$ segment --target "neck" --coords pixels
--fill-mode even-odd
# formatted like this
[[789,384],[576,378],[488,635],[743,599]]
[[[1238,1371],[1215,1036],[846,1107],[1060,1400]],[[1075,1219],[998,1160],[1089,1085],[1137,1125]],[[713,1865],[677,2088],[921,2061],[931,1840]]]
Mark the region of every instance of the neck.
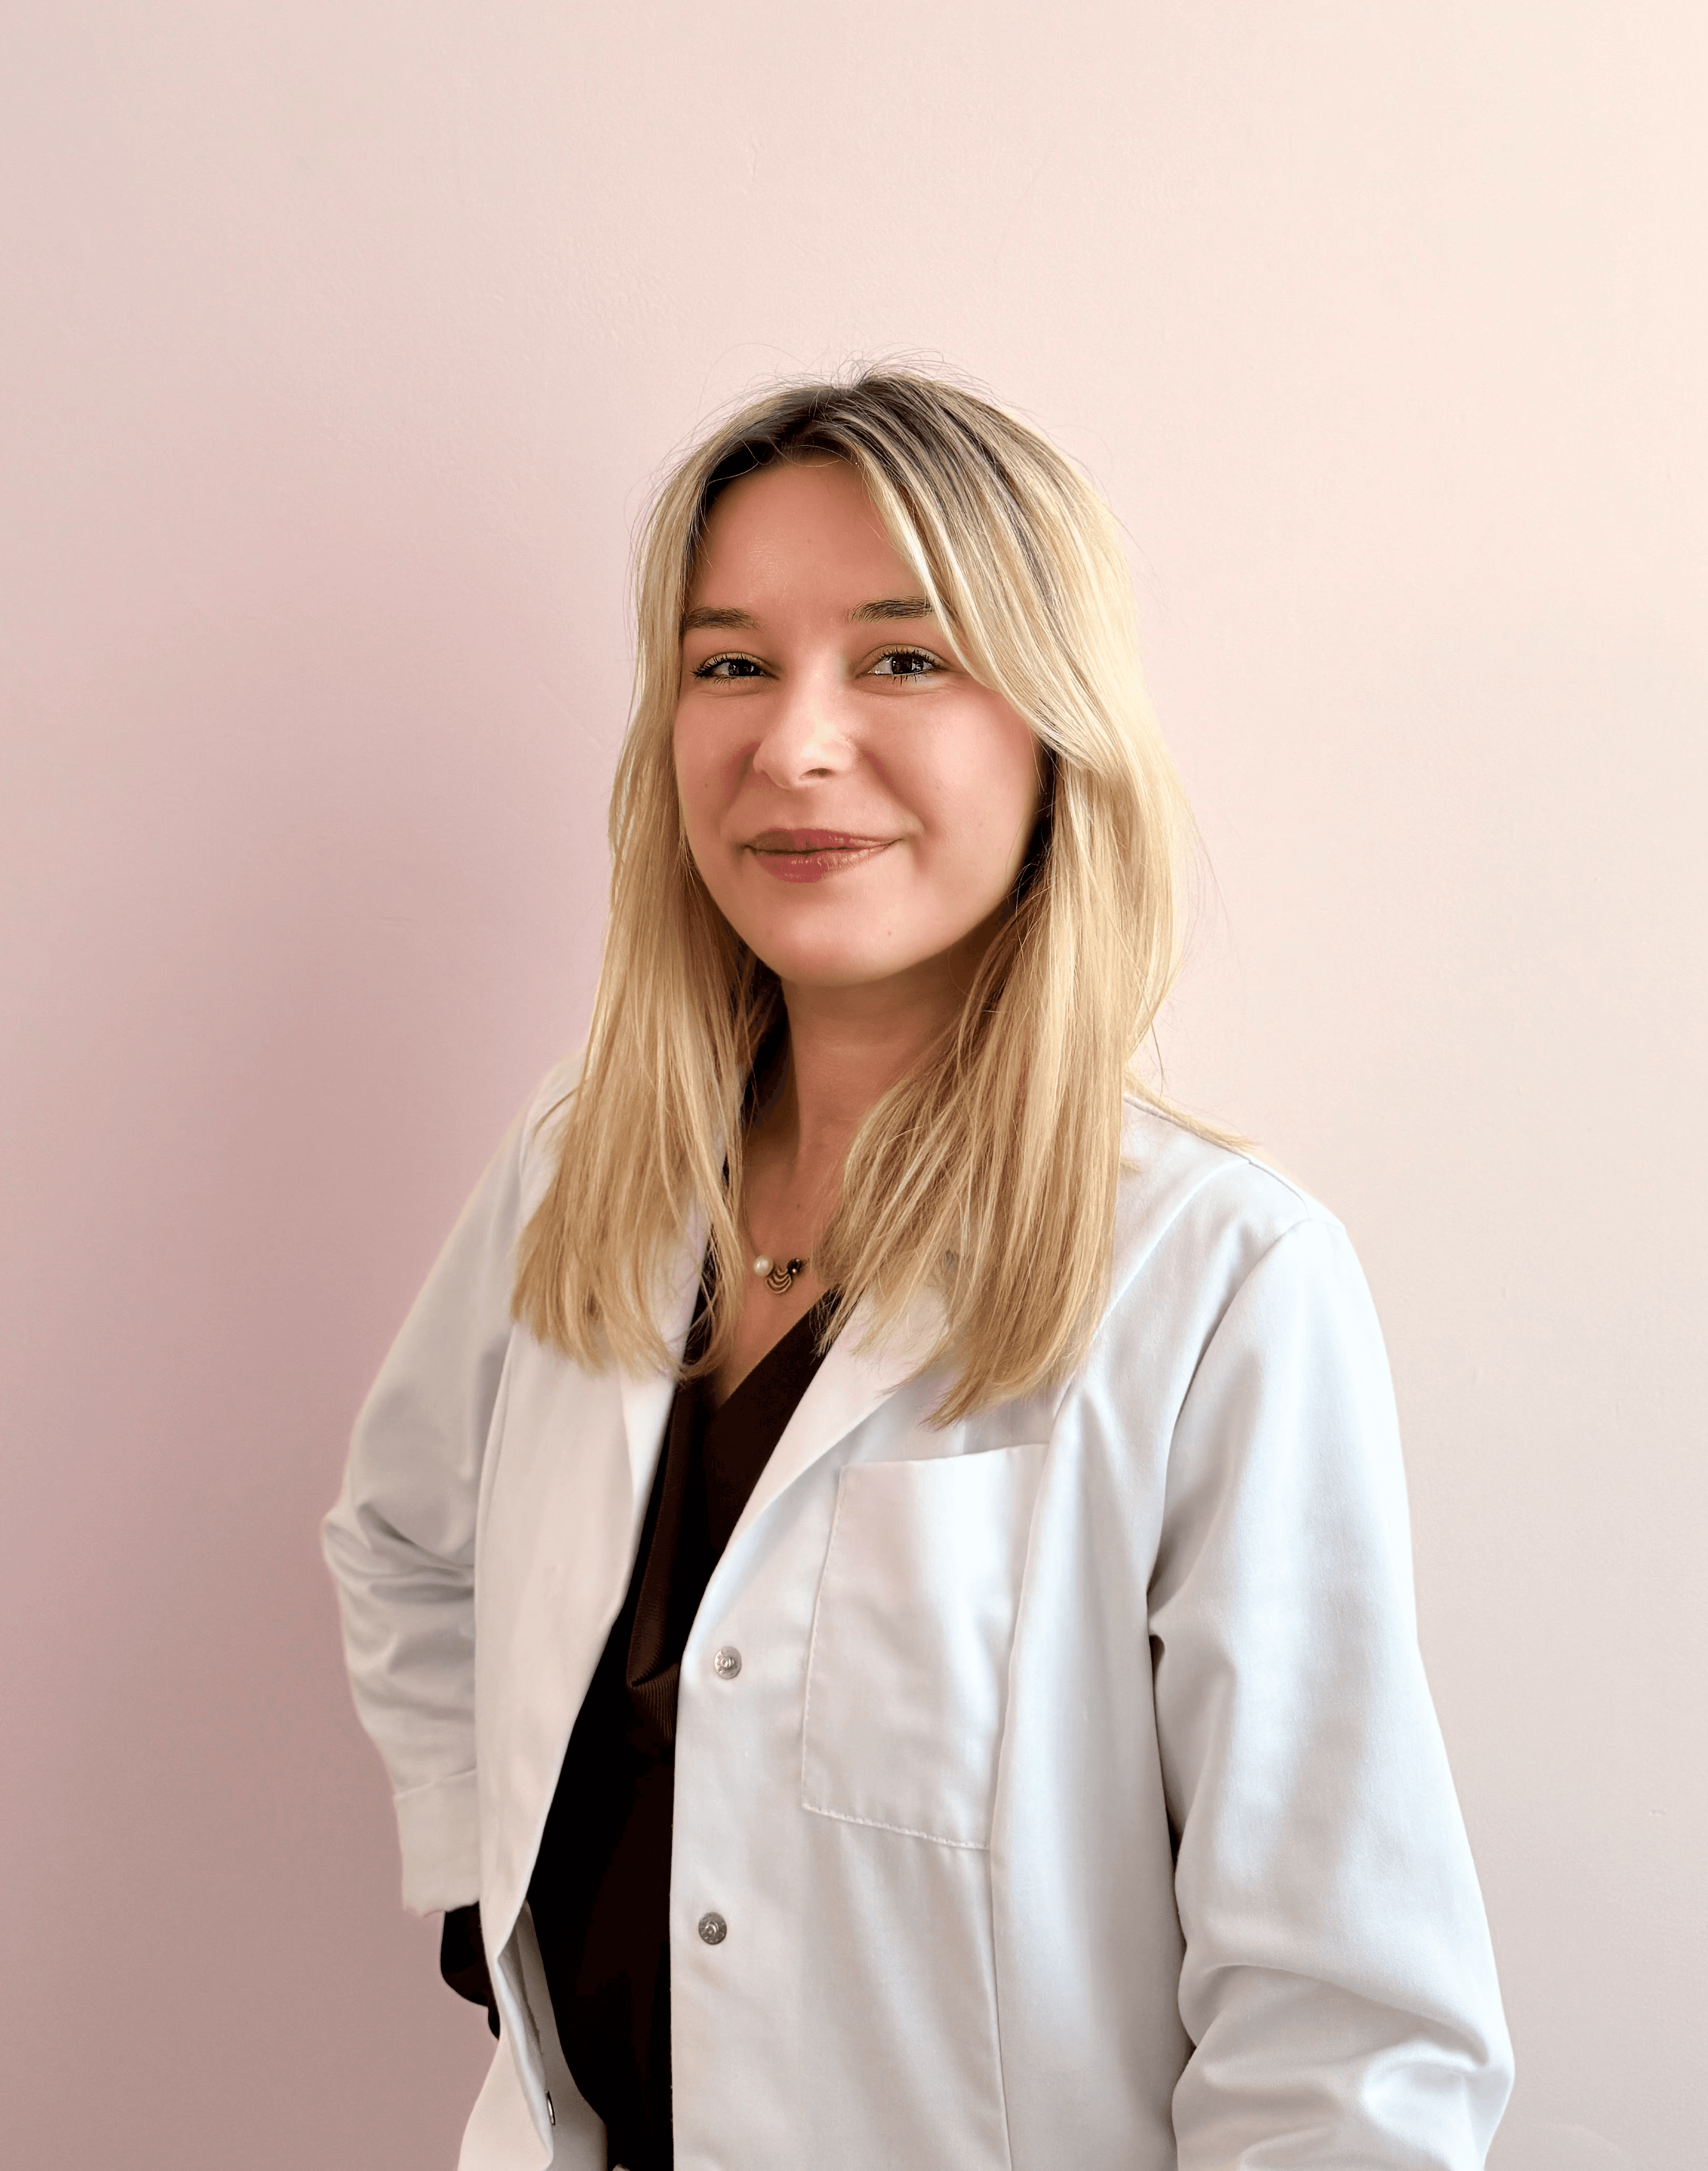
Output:
[[768,1108],[748,1135],[747,1167],[775,1219],[807,1239],[833,1213],[848,1148],[868,1112],[909,1069],[958,1013],[961,993],[955,985],[906,990],[822,989],[783,984],[789,1024],[788,1056],[782,1083]]
[[884,982],[838,987],[781,980],[789,1028],[789,1055],[782,1085],[769,1108],[748,1134],[745,1155],[748,1197],[763,1228],[804,1252],[835,1210],[848,1149],[866,1114],[957,1018],[983,953],[1004,915],[994,912],[951,948]]

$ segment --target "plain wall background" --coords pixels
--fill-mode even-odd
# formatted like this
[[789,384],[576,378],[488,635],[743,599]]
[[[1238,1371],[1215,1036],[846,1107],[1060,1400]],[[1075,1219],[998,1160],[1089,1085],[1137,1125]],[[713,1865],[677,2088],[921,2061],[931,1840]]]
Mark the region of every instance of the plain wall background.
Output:
[[1497,2171],[1691,2171],[1708,2155],[1703,1523],[1704,723],[1708,688],[1708,158],[1700,8],[1531,0],[1397,4],[951,0],[447,5],[446,0],[7,0],[0,75],[0,876],[5,895],[0,1174],[6,1925],[0,2153],[20,2166],[448,2168],[488,2050],[483,2021],[436,1983],[436,1925],[404,1917],[383,1773],[350,1711],[318,1535],[356,1404],[463,1196],[516,1107],[586,1020],[603,909],[603,803],[626,704],[625,555],[649,476],[712,409],[772,378],[869,352],[945,356],[1051,428],[1101,480],[1131,532],[1152,680],[1209,848],[1194,967],[1161,1035],[1171,1088],[1250,1132],[1347,1221],[1384,1318],[1407,1439],[1423,1641],[1491,1913],[1522,2073]]

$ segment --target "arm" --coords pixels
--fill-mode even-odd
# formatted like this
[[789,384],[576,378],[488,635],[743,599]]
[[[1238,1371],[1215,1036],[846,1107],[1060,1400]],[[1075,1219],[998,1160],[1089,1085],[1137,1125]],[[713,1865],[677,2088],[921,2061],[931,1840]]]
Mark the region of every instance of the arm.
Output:
[[511,1329],[510,1300],[521,1209],[522,1149],[527,1125],[518,1121],[487,1170],[404,1325],[356,1422],[342,1493],[323,1525],[325,1556],[339,1588],[347,1662],[357,1714],[382,1754],[392,1782],[403,1857],[404,1904],[421,1913],[471,1902],[479,1895],[479,1825],[474,1766],[474,1564],[477,1502],[482,1462]]
[[1176,1424],[1151,1608],[1158,1728],[1170,1813],[1177,1836],[1176,1897],[1186,1945],[1180,2011],[1196,2049],[1175,2090],[1180,2171],[1309,2163],[1314,2171],[1478,2171],[1511,2086],[1511,2061],[1480,1899],[1416,1644],[1404,1483],[1389,1375],[1368,1289],[1341,1230],[1310,1219],[1279,1237],[1238,1290],[1206,1349]]

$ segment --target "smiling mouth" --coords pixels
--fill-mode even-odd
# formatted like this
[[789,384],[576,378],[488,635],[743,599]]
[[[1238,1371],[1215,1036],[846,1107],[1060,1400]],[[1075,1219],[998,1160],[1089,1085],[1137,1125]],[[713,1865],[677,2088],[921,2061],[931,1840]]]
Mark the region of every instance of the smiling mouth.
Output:
[[749,840],[747,847],[767,873],[779,880],[798,882],[817,881],[869,859],[886,849],[892,839],[824,830],[768,830]]

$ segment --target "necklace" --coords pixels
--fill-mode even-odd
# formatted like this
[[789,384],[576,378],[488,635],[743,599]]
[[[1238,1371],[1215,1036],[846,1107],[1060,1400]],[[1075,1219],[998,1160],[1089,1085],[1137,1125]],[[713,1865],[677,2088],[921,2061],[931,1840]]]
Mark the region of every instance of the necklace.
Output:
[[752,1269],[755,1274],[763,1276],[768,1287],[776,1294],[785,1294],[791,1289],[795,1279],[805,1264],[805,1260],[797,1257],[781,1262],[774,1262],[768,1256],[762,1254],[752,1259]]

